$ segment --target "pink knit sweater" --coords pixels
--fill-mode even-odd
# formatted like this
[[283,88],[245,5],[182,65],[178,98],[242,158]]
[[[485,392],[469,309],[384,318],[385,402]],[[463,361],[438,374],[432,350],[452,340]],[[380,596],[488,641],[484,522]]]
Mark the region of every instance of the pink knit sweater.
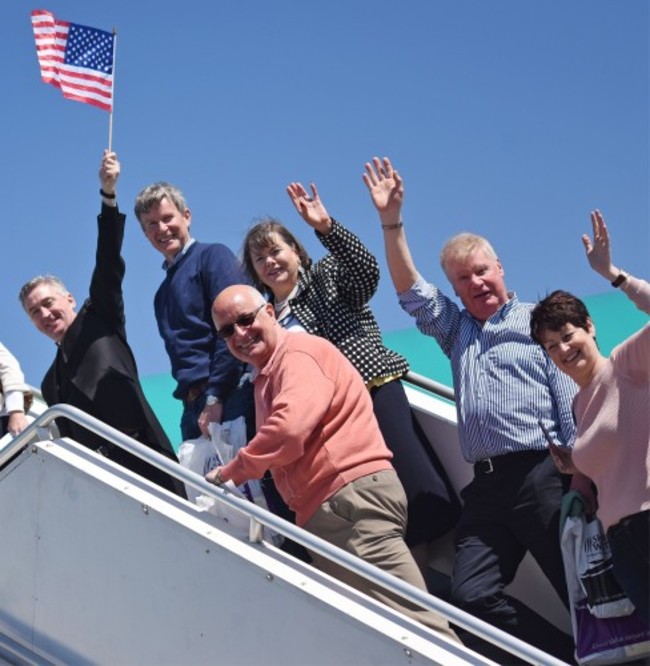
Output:
[[296,512],[297,525],[304,525],[319,505],[348,483],[374,472],[392,468],[390,461],[392,455],[384,442],[373,412],[372,401],[360,375],[346,358],[330,343],[322,338],[299,332],[288,333],[280,328],[277,348],[254,381],[258,433],[221,472],[222,478],[240,484],[246,479],[261,478],[267,469],[271,470],[278,490],[289,507]]
[[[573,461],[578,469],[593,480],[598,490],[598,516],[606,530],[627,516],[650,508],[650,323],[613,350],[607,362],[589,384],[578,392],[574,401],[574,411],[577,422],[577,437],[573,451]],[[650,283],[629,277],[623,289],[641,310],[650,313]]]

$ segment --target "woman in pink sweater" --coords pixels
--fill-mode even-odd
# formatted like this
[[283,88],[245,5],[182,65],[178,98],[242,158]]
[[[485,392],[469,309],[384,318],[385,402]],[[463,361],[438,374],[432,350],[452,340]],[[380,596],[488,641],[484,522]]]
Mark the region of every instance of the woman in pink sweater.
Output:
[[[598,515],[609,538],[615,575],[643,618],[649,623],[650,582],[650,323],[616,347],[607,359],[600,353],[595,338],[595,327],[583,302],[565,291],[556,291],[541,301],[531,314],[531,332],[533,339],[543,346],[555,364],[579,385],[573,406],[577,427],[577,436],[573,450],[554,447],[553,453],[561,472],[585,475],[594,482],[598,493]],[[601,214],[595,210],[591,215],[594,234],[593,244],[588,236],[582,236],[591,268],[622,290],[643,312],[650,313],[650,284],[615,268],[611,262],[609,236]]]

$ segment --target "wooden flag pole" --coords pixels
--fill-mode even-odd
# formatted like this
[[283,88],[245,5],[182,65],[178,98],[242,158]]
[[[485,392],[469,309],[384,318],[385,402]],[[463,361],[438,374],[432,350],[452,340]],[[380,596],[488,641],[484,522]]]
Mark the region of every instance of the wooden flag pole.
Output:
[[113,28],[113,60],[112,71],[111,94],[111,110],[109,116],[109,124],[108,147],[109,152],[112,151],[113,116],[113,112],[115,99],[114,91],[115,87],[116,61],[116,39],[117,33],[116,28]]

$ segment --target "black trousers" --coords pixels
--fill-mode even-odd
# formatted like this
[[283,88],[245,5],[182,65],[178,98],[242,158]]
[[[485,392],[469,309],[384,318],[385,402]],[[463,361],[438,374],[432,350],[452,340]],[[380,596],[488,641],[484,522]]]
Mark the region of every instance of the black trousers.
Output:
[[[562,477],[556,469],[548,453],[544,451],[507,454],[493,459],[494,465],[475,465],[475,479],[460,493],[465,503],[456,534],[456,550],[452,581],[452,603],[485,621],[561,659],[572,662],[573,640],[518,600],[505,593],[505,587],[512,582],[525,553],[529,550],[567,608],[568,599],[559,539],[559,518],[561,502],[569,477]],[[498,656],[495,660],[501,663],[515,663]],[[486,651],[477,646],[480,653]]]
[[623,518],[616,524],[610,527],[607,533],[612,553],[614,573],[623,590],[635,606],[640,616],[650,627],[650,510],[645,510]]
[[451,530],[458,522],[461,511],[461,505],[443,467],[434,452],[411,410],[403,385],[399,380],[393,380],[370,390],[374,412],[381,432],[387,446],[393,454],[392,464],[405,491],[408,503],[408,517],[405,541],[409,547],[429,542]]

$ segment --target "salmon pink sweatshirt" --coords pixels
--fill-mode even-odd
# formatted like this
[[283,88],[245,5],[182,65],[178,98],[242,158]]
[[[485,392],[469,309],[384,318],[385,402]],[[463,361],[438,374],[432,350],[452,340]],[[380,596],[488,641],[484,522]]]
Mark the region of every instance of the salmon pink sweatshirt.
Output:
[[269,360],[254,379],[257,434],[221,471],[221,478],[239,485],[248,479],[261,478],[267,469],[271,470],[277,488],[286,503],[296,514],[296,523],[302,527],[322,503],[347,484],[361,477],[382,470],[391,469],[392,454],[384,442],[374,415],[371,398],[358,371],[329,341],[316,336],[279,329],[277,346]]

